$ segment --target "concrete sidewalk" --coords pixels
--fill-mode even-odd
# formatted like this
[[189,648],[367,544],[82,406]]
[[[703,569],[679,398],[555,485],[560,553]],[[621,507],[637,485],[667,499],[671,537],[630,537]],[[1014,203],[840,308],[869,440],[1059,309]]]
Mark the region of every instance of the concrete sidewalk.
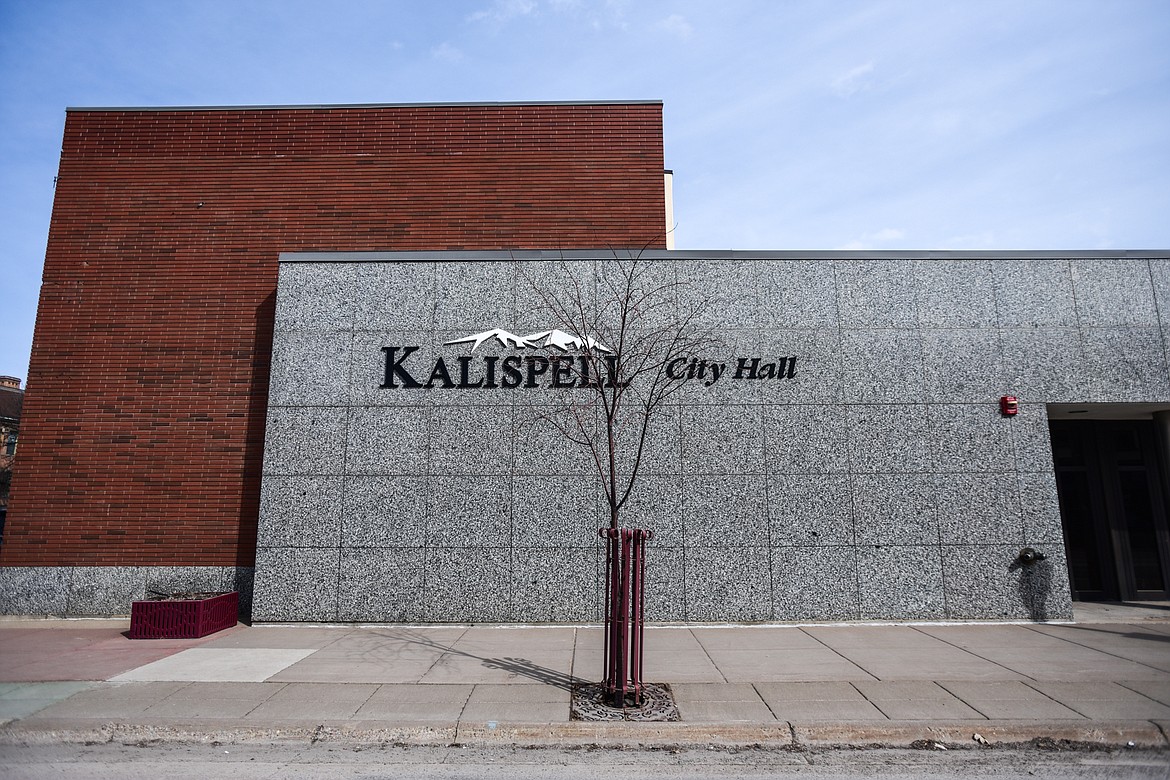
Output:
[[1170,611],[1159,605],[1138,609],[1104,606],[1083,608],[1075,624],[728,626],[661,626],[647,630],[646,679],[671,684],[682,718],[680,723],[601,723],[570,721],[571,684],[599,678],[602,631],[594,627],[383,626],[240,626],[199,640],[128,640],[128,621],[1,621],[0,639],[0,742],[188,740],[533,744],[909,744],[919,740],[976,747],[975,734],[990,742],[1025,742],[1037,738],[1166,748],[1170,717]]

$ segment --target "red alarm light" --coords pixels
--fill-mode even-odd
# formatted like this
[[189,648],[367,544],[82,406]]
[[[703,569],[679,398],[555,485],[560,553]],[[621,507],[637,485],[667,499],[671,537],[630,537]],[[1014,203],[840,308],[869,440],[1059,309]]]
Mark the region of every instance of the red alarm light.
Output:
[[1018,398],[1014,396],[1004,396],[1000,398],[1000,408],[1002,416],[1014,416],[1018,414]]

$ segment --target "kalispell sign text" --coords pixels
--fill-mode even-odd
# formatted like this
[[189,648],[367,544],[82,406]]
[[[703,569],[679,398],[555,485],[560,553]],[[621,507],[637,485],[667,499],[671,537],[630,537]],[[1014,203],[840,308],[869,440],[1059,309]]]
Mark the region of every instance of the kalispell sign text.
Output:
[[[619,372],[617,355],[605,355],[591,359],[585,356],[497,355],[460,355],[451,364],[439,356],[425,374],[408,365],[408,361],[420,346],[382,346],[384,358],[384,376],[381,389],[497,389],[549,387],[556,388],[615,386]],[[795,378],[796,356],[787,356],[768,360],[758,357],[739,357],[728,363],[695,357],[679,357],[667,363],[664,369],[669,380],[696,380],[708,387],[726,377],[735,380],[786,380]]]

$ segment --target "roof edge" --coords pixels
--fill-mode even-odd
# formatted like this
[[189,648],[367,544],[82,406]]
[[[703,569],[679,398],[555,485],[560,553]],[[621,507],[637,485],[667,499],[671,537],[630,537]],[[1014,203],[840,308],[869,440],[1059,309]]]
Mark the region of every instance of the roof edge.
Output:
[[303,252],[280,252],[280,263],[301,262],[428,262],[454,260],[500,261],[505,260],[584,260],[619,256],[630,257],[636,256],[650,260],[903,260],[1026,259],[1170,259],[1170,250],[846,250],[667,250],[616,247],[612,248],[561,250],[544,249],[506,250],[363,251]]
[[537,106],[602,106],[625,105],[663,105],[663,100],[642,100],[548,101],[493,101],[381,103],[236,105],[175,106],[151,107],[147,106],[107,107],[66,107],[66,112],[155,112],[264,110],[271,111],[394,108],[486,107]]

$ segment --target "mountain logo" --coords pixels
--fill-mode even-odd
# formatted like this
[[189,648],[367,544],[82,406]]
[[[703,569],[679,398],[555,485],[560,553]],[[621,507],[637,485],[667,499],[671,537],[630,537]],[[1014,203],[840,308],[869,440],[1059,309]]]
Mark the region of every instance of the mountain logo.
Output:
[[445,345],[451,345],[465,343],[472,343],[472,353],[486,341],[494,338],[503,346],[516,348],[535,347],[539,345],[530,342],[524,337],[519,336],[499,328],[446,342]]
[[552,347],[564,352],[589,348],[604,353],[614,353],[611,349],[591,337],[582,337],[557,329],[519,336],[498,327],[491,330],[446,342],[445,345],[471,343],[473,352],[484,343],[494,339],[504,346],[518,349],[529,348],[537,349]]
[[555,328],[554,330],[531,334],[524,337],[527,341],[534,343],[543,339],[542,347],[554,347],[566,352],[571,349],[582,350],[587,348],[606,353],[612,353],[614,351],[592,337],[580,337]]

